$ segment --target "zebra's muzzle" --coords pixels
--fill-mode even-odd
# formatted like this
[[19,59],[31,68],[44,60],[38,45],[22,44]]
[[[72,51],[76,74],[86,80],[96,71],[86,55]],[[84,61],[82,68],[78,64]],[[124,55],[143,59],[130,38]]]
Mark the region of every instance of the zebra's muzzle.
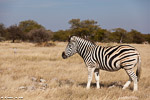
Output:
[[66,57],[65,52],[62,53],[62,58],[65,59],[67,58],[67,55]]

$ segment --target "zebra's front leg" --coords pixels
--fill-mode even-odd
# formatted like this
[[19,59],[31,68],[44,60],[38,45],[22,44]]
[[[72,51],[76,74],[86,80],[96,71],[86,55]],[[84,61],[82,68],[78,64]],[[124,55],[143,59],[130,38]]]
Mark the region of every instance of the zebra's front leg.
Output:
[[93,73],[95,69],[96,68],[92,68],[88,67],[88,80],[87,87],[85,88],[90,89],[91,81],[92,81]]
[[99,69],[95,69],[94,74],[95,74],[95,78],[97,87],[98,90],[100,88],[99,81]]

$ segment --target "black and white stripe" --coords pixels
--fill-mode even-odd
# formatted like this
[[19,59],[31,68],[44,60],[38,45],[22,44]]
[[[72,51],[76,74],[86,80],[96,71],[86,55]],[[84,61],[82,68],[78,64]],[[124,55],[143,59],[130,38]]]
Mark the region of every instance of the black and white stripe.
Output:
[[[124,69],[127,73],[129,76],[129,81],[127,81],[123,88],[124,89],[130,85],[131,81],[134,81],[134,89],[136,92],[137,88],[137,79],[139,79],[140,75],[140,62],[141,62],[139,53],[138,52],[134,47],[127,45],[123,45],[106,47],[100,46],[93,43],[89,41],[76,36],[72,36],[71,38],[70,36],[69,42],[66,48],[65,52],[62,53],[62,56],[64,59],[71,56],[76,53],[77,53],[83,58],[85,63],[88,68],[88,81],[87,88],[90,88],[90,86],[92,78],[92,74],[95,73],[95,75],[97,83],[97,88],[99,88],[99,69],[105,70],[108,71],[116,71],[120,69]],[[133,70],[137,63],[138,63],[137,73],[135,74]]]

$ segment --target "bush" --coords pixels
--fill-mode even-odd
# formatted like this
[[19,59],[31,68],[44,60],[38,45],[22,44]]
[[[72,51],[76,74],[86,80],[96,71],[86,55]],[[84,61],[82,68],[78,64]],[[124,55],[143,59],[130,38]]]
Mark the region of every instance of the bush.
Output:
[[50,40],[52,36],[52,32],[50,31],[46,31],[45,29],[41,28],[39,29],[35,29],[31,30],[28,34],[28,37],[30,41],[39,43],[44,42],[46,42]]
[[56,32],[55,32],[52,39],[54,41],[67,41],[70,35],[71,35],[71,31],[70,30],[62,31],[64,30],[60,30]]
[[145,41],[144,36],[144,35],[137,31],[133,29],[131,31],[127,33],[126,37],[126,41],[124,42],[129,43],[139,43],[137,44],[142,43]]
[[0,37],[4,37],[6,32],[6,30],[4,24],[0,23]]
[[8,28],[7,29],[7,33],[8,31],[6,38],[12,40],[13,44],[15,41],[16,40],[23,40],[24,38],[24,34],[23,33],[17,25],[13,25]]

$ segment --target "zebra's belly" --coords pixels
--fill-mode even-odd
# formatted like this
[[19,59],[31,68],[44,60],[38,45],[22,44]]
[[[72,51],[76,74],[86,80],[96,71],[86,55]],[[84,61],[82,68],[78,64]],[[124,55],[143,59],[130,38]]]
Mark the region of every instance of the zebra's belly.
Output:
[[111,71],[117,71],[121,69],[121,67],[116,67],[104,66],[100,66],[98,67],[102,70],[109,71],[113,72]]

